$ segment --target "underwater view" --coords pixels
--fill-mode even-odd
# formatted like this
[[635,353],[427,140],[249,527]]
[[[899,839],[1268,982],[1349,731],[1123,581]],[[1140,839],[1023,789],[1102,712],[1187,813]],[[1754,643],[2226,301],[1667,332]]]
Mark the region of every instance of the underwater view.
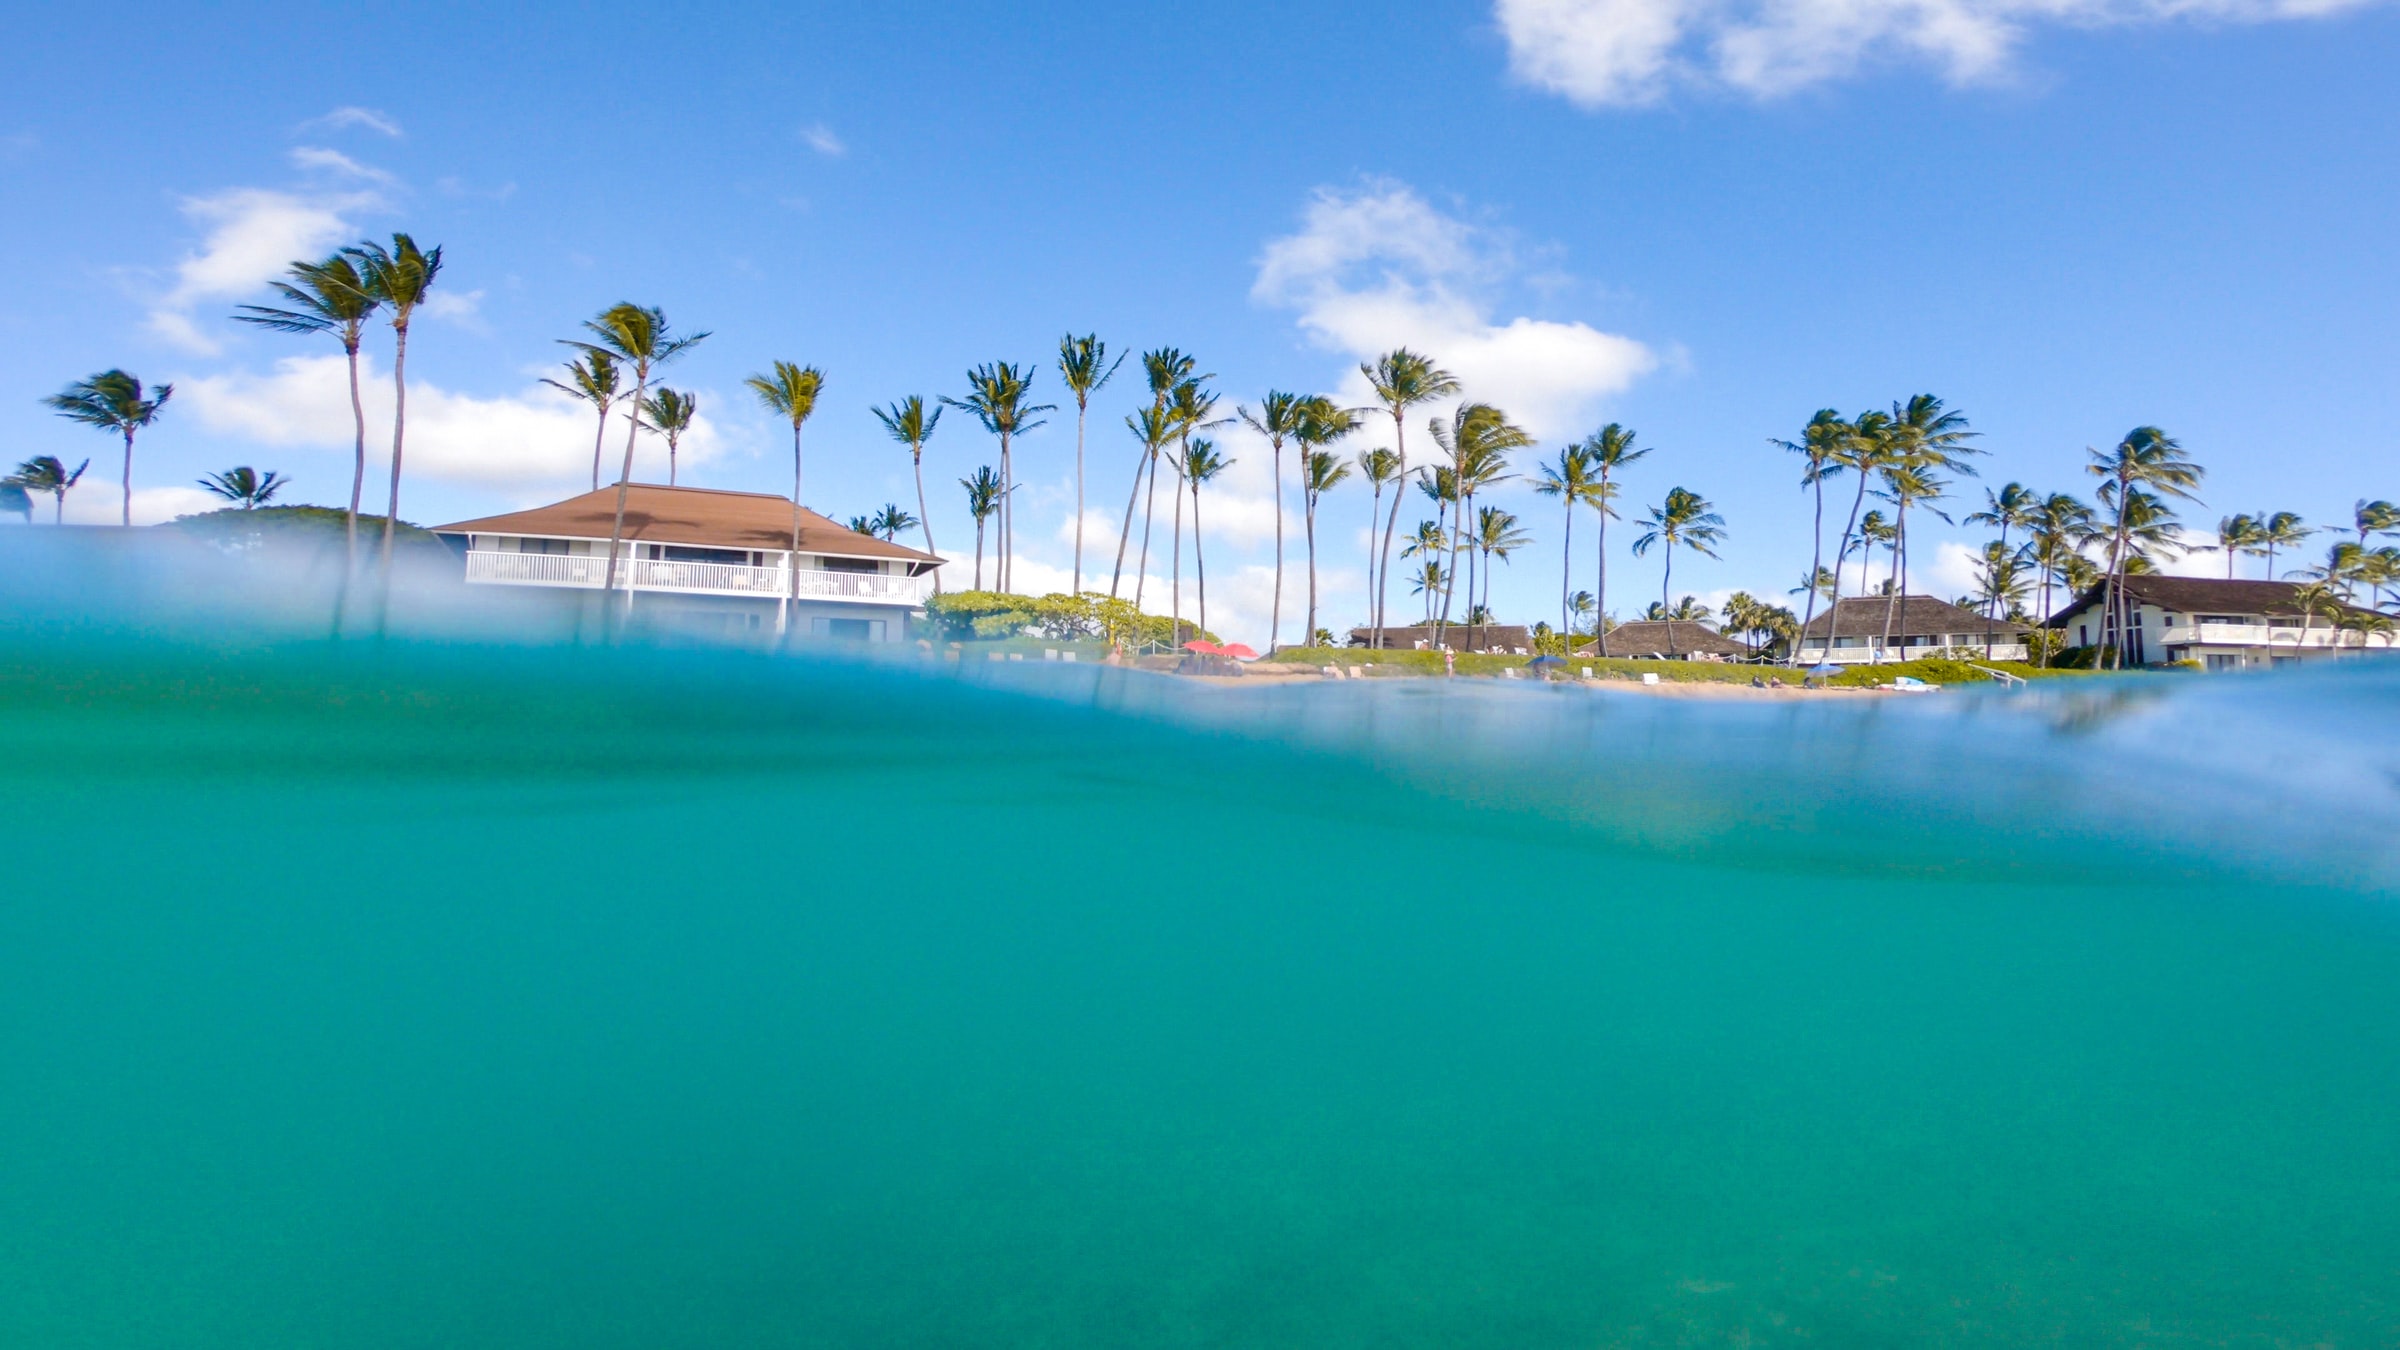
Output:
[[2389,1345],[2400,1332],[2399,680],[2381,669],[2224,679],[2157,677],[1850,704],[1711,704],[1503,681],[1339,682],[1255,690],[1079,666],[889,663],[462,636],[335,642],[290,631],[71,622],[18,607],[0,631],[0,800],[19,832],[0,929],[0,1344],[66,1347]]

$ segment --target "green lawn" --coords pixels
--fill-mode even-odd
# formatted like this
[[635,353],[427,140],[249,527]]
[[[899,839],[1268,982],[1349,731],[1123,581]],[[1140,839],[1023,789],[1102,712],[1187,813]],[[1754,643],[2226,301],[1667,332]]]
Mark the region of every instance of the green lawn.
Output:
[[[1599,678],[1638,679],[1643,673],[1656,674],[1662,680],[1748,684],[1753,678],[1798,681],[1797,673],[1782,667],[1706,662],[1615,658],[1577,657],[1553,669],[1572,678],[1588,668]],[[1442,653],[1431,651],[1370,651],[1358,648],[1285,648],[1269,658],[1275,662],[1321,667],[1326,665],[1357,666],[1369,677],[1415,677],[1443,673]],[[1905,675],[1936,684],[1989,682],[1990,677],[1959,661],[1922,660],[1851,669],[1831,678],[1832,683],[1845,686],[1872,686]],[[1456,671],[1461,676],[1494,677],[1503,669],[1526,667],[1532,658],[1509,655],[1461,654],[1456,657]],[[2039,669],[2021,662],[1988,662],[1991,668],[2030,678],[2089,673]]]

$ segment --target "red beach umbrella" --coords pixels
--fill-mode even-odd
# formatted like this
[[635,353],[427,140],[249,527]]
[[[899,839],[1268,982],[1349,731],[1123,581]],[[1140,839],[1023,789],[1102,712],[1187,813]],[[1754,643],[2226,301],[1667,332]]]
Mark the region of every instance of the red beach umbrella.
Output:
[[1221,654],[1230,658],[1244,660],[1256,659],[1258,654],[1254,649],[1244,644],[1234,643],[1221,648]]
[[1224,650],[1215,644],[1201,640],[1192,640],[1183,645],[1185,650],[1208,655],[1224,655]]

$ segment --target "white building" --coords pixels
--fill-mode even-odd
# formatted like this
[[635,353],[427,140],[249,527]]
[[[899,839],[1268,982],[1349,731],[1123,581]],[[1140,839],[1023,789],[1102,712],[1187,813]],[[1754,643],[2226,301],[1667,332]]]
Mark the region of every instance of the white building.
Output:
[[[646,626],[721,635],[783,632],[871,642],[901,642],[911,613],[933,592],[941,558],[845,528],[804,507],[797,512],[799,548],[793,550],[795,504],[780,495],[638,484],[629,486],[610,600]],[[619,490],[612,486],[542,507],[436,527],[434,532],[462,553],[468,583],[597,593],[610,584],[609,549]]]
[[[2396,651],[2393,635],[2346,631],[2322,614],[2304,621],[2293,599],[2297,586],[2291,582],[2140,575],[2122,578],[2127,626],[2122,648],[2129,665],[2197,661],[2211,671],[2228,671]],[[2094,587],[2049,621],[2065,633],[2070,646],[2088,647],[2104,641],[2101,588]],[[2369,612],[2345,606],[2356,615]]]
[[1796,660],[1803,665],[1830,663],[1838,665],[1887,663],[1947,654],[1994,660],[2021,661],[2028,657],[2022,626],[1924,595],[1872,596],[1841,598],[1831,610],[1819,610],[1802,631]]

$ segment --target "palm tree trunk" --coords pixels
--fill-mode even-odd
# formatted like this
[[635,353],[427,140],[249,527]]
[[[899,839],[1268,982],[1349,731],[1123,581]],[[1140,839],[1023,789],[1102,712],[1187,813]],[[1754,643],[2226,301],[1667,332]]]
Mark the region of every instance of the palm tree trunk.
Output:
[[1314,520],[1317,502],[1315,495],[1304,487],[1304,524],[1307,546],[1308,588],[1307,617],[1302,646],[1313,647],[1316,641],[1317,623],[1317,578],[1314,536]]
[[[630,477],[634,457],[638,418],[629,418],[628,433],[620,478],[617,488],[611,537],[604,574],[602,621],[604,632],[609,621],[609,601],[617,574]],[[790,595],[796,609],[797,542],[799,531],[799,512],[797,495],[798,427],[795,423],[796,482],[793,521],[792,589]],[[637,389],[633,405],[638,409],[646,392],[647,360],[637,367]]]
[[1395,479],[1395,499],[1386,521],[1380,551],[1380,562],[1377,568],[1377,588],[1373,610],[1373,646],[1379,650],[1385,646],[1384,629],[1388,603],[1388,570],[1398,515],[1407,480],[1404,413],[1396,407],[1391,411],[1395,422],[1397,473]]
[[985,540],[985,528],[984,517],[979,515],[976,519],[976,539],[975,588],[979,593],[982,589],[984,544]]
[[1605,599],[1606,555],[1605,537],[1609,506],[1608,476],[1604,466],[1601,478],[1600,512],[1597,534],[1596,556],[1597,566],[1595,601],[1595,637],[1597,654],[1604,659],[1609,656],[1606,631],[1607,615]]
[[[927,553],[938,555],[930,530],[930,521],[922,476],[922,446],[920,441],[912,445],[913,469],[917,494],[920,501],[919,522],[925,538]],[[934,571],[934,587],[936,595],[940,593],[940,576],[938,566]]]
[[1562,493],[1566,499],[1566,515],[1562,545],[1561,638],[1568,654],[1572,654],[1572,639],[1569,598],[1571,586],[1572,526],[1573,513],[1576,503],[1571,489]]
[[1076,459],[1077,504],[1071,594],[1081,596],[1080,571],[1084,532],[1085,488],[1084,457],[1086,423],[1088,411],[1087,404],[1079,396]]
[[997,572],[999,589],[1004,593],[1010,593],[1013,555],[1013,473],[1009,433],[1005,431],[1000,434],[1002,494],[1000,516]]
[[1143,471],[1148,455],[1147,449],[1144,463],[1138,463],[1129,497],[1120,536],[1120,543],[1116,556],[1110,593],[1111,599],[1118,598],[1121,580],[1122,565],[1130,538],[1130,527],[1134,506],[1140,498],[1143,479]]
[[1380,497],[1381,483],[1375,483],[1371,499],[1367,556],[1366,554],[1368,602],[1370,607],[1367,627],[1373,628],[1375,621],[1375,599],[1378,576],[1376,549],[1377,522],[1381,519]]
[[1894,542],[1892,549],[1892,571],[1887,591],[1887,608],[1882,640],[1884,654],[1889,655],[1894,622],[1901,590],[1905,583],[1903,568],[1907,504],[1904,498],[1897,506]]
[[1182,515],[1181,503],[1183,483],[1182,473],[1178,470],[1173,488],[1174,519],[1173,524],[1173,559],[1171,567],[1172,586],[1171,597],[1171,633],[1174,637],[1176,647],[1180,649],[1182,641],[1180,634],[1180,530]]
[[[1821,464],[1812,465],[1811,479],[1814,492],[1814,515],[1812,525],[1812,565],[1808,580],[1807,595],[1801,629],[1803,635],[1813,620],[1814,607],[1817,597],[1817,578],[1822,572],[1823,477]],[[1798,661],[1799,641],[1795,640],[1791,651],[1790,664],[1796,668]]]
[[1206,619],[1205,565],[1201,517],[1200,484],[1195,480],[1192,484],[1195,553],[1199,604],[1199,628],[1204,635],[1208,630]]
[[1283,512],[1281,469],[1281,437],[1272,439],[1276,542],[1276,564],[1271,606],[1270,631],[1268,653],[1272,654],[1277,649],[1280,627],[1280,602],[1284,565]]
[[359,343],[353,338],[345,342],[347,357],[350,397],[353,405],[355,437],[353,485],[345,518],[346,570],[355,573],[357,561],[357,521],[363,492],[366,429],[360,387],[358,357]]
[[[1442,578],[1442,590],[1438,610],[1439,617],[1433,621],[1435,647],[1443,646],[1446,636],[1458,570],[1457,561],[1465,520],[1471,506],[1471,500],[1461,493],[1459,503],[1461,515],[1457,518],[1447,517],[1447,504],[1437,500],[1437,528],[1447,521],[1449,545]],[[1470,582],[1469,593],[1470,609],[1474,602],[1474,590]],[[1429,596],[1428,603],[1429,616],[1434,612],[1434,604]]]
[[[1859,473],[1860,482],[1849,517],[1837,542],[1837,565],[1833,572],[1833,588],[1828,600],[1828,630],[1821,656],[1821,662],[1831,662],[1838,635],[1841,570],[1838,559],[1847,549],[1848,541],[1855,531],[1867,485],[1867,474],[1862,467]],[[1862,560],[1862,592],[1865,586]]]
[[1668,608],[1668,598],[1671,592],[1672,555],[1674,542],[1671,536],[1665,540],[1664,568],[1662,574],[1662,597],[1661,604],[1662,614],[1669,614],[1666,624],[1670,659],[1678,655],[1670,610]]
[[608,403],[601,403],[599,409],[595,438],[594,456],[592,472],[592,491],[599,491],[602,460],[607,423],[610,407]]
[[[385,575],[384,589],[387,599],[403,463],[403,447],[405,423],[405,356],[408,330],[405,322],[395,323],[395,422],[388,505],[383,527],[380,554],[380,565]],[[130,436],[128,442],[128,466],[130,462]]]
[[[796,419],[793,424],[794,442],[795,483],[792,501],[791,539],[787,570],[788,597],[787,602],[790,618],[783,635],[787,646],[796,627],[797,614],[799,557],[803,509],[801,503],[803,477],[802,426]],[[625,468],[629,478],[632,459],[632,448],[630,434]],[[625,496],[625,488],[620,484],[618,508],[621,517]]]
[[[131,472],[135,431],[132,426],[127,425],[122,430],[124,444],[122,478],[121,526],[130,528]],[[60,510],[63,516],[63,497]]]
[[1148,453],[1147,474],[1147,490],[1144,506],[1144,530],[1140,552],[1137,562],[1137,589],[1134,603],[1137,611],[1141,609],[1145,586],[1148,550],[1150,545],[1155,503],[1155,472],[1159,455],[1156,447],[1152,447]]

